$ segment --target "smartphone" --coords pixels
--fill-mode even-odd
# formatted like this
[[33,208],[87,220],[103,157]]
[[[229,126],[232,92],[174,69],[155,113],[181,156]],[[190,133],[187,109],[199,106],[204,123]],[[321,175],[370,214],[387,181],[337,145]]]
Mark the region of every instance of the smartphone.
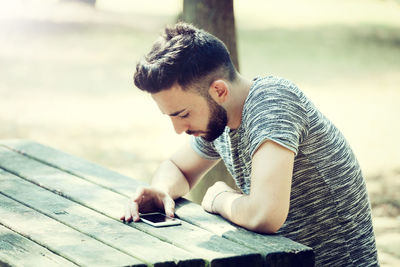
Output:
[[155,227],[163,227],[167,226],[180,225],[181,223],[179,219],[173,218],[168,216],[164,214],[159,212],[156,212],[154,213],[140,214],[140,217],[142,221]]

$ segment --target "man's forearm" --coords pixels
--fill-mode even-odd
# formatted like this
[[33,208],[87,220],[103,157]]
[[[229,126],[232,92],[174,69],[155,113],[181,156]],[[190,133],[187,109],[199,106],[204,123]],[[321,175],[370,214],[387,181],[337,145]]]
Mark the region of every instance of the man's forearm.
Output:
[[151,185],[160,189],[166,192],[174,199],[176,199],[188,193],[190,189],[189,184],[187,180],[178,167],[170,160],[166,160],[160,165],[155,174],[152,180]]
[[254,216],[256,208],[252,207],[249,196],[240,193],[236,191],[230,187],[224,182],[218,181],[212,186],[208,189],[203,199],[202,204],[203,208],[207,211],[213,213],[217,213],[221,215],[225,218],[234,223],[246,228],[250,230],[255,230],[251,228],[253,223],[251,220]]
[[242,226],[247,228],[248,220],[250,211],[248,207],[246,207],[246,202],[248,202],[248,196],[235,192],[226,191],[216,196],[214,200],[213,207],[215,211],[225,218],[234,223]]
[[258,204],[257,206],[252,199],[251,200],[249,195],[245,195],[233,192],[224,192],[215,199],[214,207],[216,211],[222,216],[230,221],[247,229],[258,232],[267,233],[273,233],[277,231],[281,226],[275,222],[273,209],[269,209],[269,211],[266,209],[260,209]]

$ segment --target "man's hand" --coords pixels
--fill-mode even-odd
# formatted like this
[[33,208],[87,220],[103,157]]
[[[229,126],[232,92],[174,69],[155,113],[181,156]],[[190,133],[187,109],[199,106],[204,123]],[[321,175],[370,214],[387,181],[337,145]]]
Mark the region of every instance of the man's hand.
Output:
[[224,182],[220,181],[217,181],[213,186],[209,187],[205,195],[201,204],[204,209],[208,212],[213,213],[219,213],[216,208],[216,204],[217,200],[221,196],[226,193],[236,193],[236,191],[230,187]]
[[119,219],[127,222],[131,222],[132,220],[136,222],[140,220],[139,212],[143,213],[155,211],[160,210],[164,210],[167,216],[174,217],[175,202],[167,193],[157,188],[149,186],[150,187],[141,187],[137,189],[136,193],[133,198],[129,200],[126,206],[124,215]]

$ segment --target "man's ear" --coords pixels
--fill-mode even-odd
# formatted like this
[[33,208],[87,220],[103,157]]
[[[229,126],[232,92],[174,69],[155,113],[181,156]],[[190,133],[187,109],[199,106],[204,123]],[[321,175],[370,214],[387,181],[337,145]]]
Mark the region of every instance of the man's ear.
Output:
[[227,83],[223,80],[219,79],[220,80],[215,80],[211,85],[209,89],[209,93],[211,97],[212,97],[214,101],[221,105],[222,104],[227,101],[227,100],[230,95],[229,87]]

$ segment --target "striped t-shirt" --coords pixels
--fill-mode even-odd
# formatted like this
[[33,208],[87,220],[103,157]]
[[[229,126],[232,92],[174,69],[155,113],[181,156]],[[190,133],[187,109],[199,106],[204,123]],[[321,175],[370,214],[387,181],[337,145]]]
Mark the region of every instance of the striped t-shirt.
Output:
[[208,159],[222,159],[237,185],[245,195],[250,193],[252,155],[265,140],[271,140],[287,148],[295,153],[289,213],[286,221],[278,233],[300,243],[312,247],[315,254],[316,266],[377,266],[378,263],[369,202],[364,181],[360,167],[350,147],[341,133],[311,102],[294,84],[284,79],[270,76],[270,77],[255,79],[244,104],[241,124],[238,129],[231,130],[227,127],[222,135],[212,142],[208,142],[200,137],[192,137],[192,147],[201,156]]

